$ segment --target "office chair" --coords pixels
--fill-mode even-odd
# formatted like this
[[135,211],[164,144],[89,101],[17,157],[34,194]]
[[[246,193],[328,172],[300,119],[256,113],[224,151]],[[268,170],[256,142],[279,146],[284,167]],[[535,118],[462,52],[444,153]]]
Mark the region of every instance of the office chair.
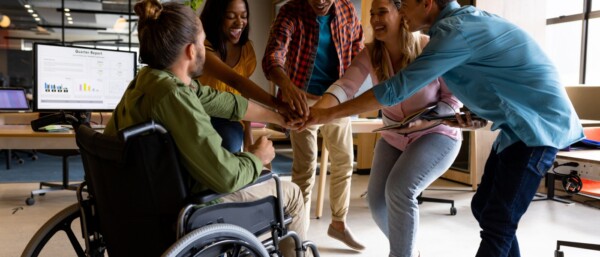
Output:
[[594,244],[575,242],[557,240],[557,245],[554,256],[557,257],[564,257],[564,252],[560,250],[561,246],[577,248],[590,250],[599,251],[600,251],[600,244]]
[[451,214],[453,216],[457,214],[457,210],[454,205],[454,200],[445,199],[426,197],[422,197],[423,193],[421,192],[417,198],[418,204],[422,204],[423,202],[427,202],[446,203],[451,204],[450,212],[450,216]]
[[31,191],[30,197],[27,198],[25,202],[29,206],[35,204],[35,200],[34,196],[38,195],[42,196],[49,192],[63,190],[77,190],[79,183],[71,184],[69,182],[69,157],[74,156],[79,154],[79,150],[72,150],[67,149],[63,150],[38,150],[36,151],[42,153],[50,155],[60,156],[62,160],[62,183],[45,182],[43,181],[39,183],[39,189]]
[[[177,148],[171,137],[162,126],[149,122],[122,130],[117,137],[103,135],[83,125],[76,129],[76,137],[84,165],[85,180],[79,187],[77,193],[78,202],[58,213],[42,226],[29,242],[21,257],[38,257],[49,241],[60,231],[66,232],[69,241],[79,256],[105,256],[107,251],[110,257],[129,256],[224,256],[254,256],[269,257],[277,255],[280,240],[290,237],[296,242],[296,255],[301,256],[310,247],[315,257],[319,256],[316,245],[308,241],[301,242],[295,232],[286,230],[291,218],[284,216],[280,195],[279,179],[273,173],[264,174],[254,183],[260,183],[273,178],[277,186],[277,195],[264,198],[254,202],[234,203],[214,203],[224,195],[208,191],[192,196],[190,189],[195,182],[179,163]],[[84,240],[84,246],[77,240],[72,224],[79,220]],[[270,231],[272,236],[261,243],[256,236]],[[88,194],[84,197],[84,188]]]
[[35,151],[34,150],[30,151],[16,150],[8,149],[4,149],[6,150],[1,150],[1,152],[5,152],[6,162],[6,169],[9,170],[11,169],[12,161],[16,160],[18,164],[24,164],[25,160],[21,157],[20,153],[27,155],[27,157],[34,161],[38,159],[38,157]]

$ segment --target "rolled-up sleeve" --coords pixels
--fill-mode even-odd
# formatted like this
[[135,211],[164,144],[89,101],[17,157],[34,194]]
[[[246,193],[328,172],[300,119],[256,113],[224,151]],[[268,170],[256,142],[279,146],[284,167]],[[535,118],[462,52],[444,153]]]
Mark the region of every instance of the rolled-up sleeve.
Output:
[[335,82],[328,88],[327,93],[334,95],[338,100],[341,103],[353,98],[358,91],[369,74],[371,69],[370,59],[367,47],[354,58],[351,65],[346,71],[342,77]]

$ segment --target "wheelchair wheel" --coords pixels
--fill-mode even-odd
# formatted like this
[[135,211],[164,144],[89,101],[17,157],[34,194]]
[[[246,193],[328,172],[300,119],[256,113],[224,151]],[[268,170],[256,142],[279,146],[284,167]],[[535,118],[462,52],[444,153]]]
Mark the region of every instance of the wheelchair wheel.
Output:
[[250,232],[238,226],[230,224],[211,224],[195,230],[181,238],[170,247],[161,257],[216,257],[223,256],[232,257],[245,256],[268,257],[269,255],[267,251],[260,241]]
[[[72,226],[75,224],[80,225],[81,215],[78,203],[69,206],[55,215],[42,226],[34,235],[25,248],[21,256],[22,257],[38,257],[48,242],[56,235],[59,237],[57,232],[64,231],[70,243],[74,250],[75,256],[81,257],[85,257],[87,256],[84,249],[84,245],[78,241],[77,237],[74,232]],[[90,251],[90,256],[104,256],[104,251]]]

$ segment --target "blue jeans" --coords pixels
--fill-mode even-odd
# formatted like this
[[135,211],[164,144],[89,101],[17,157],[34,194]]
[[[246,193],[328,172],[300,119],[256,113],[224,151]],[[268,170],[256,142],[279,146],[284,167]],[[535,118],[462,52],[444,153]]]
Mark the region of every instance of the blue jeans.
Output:
[[534,196],[543,177],[552,165],[557,153],[558,149],[551,147],[529,147],[520,141],[511,145],[497,154],[493,149],[486,163],[481,183],[471,202],[471,209],[482,230],[480,234],[482,239],[476,257],[520,257],[520,252],[516,232],[519,221],[527,209]]
[[372,216],[380,229],[388,238],[390,249],[390,256],[406,257],[411,256],[414,248],[419,219],[417,196],[428,186],[448,169],[455,159],[459,151],[461,142],[444,135],[432,133],[424,136],[409,145],[405,151],[401,151],[387,143],[384,139],[379,139],[376,145],[368,188],[368,201]]
[[214,117],[211,117],[211,123],[213,127],[222,138],[222,142],[221,146],[227,150],[232,153],[236,153],[241,151],[244,136],[243,127],[240,121],[233,121],[226,119]]

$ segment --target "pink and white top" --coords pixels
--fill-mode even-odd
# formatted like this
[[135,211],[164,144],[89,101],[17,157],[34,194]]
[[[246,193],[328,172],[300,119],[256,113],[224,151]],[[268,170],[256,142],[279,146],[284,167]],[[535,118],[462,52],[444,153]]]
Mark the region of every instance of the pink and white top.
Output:
[[[450,92],[442,78],[438,78],[406,100],[398,104],[383,108],[382,111],[383,115],[390,119],[397,121],[401,121],[404,117],[424,108],[436,104],[438,105],[438,110],[445,108],[451,112],[462,107],[462,103]],[[327,92],[335,96],[341,103],[353,98],[368,75],[371,75],[373,85],[378,85],[378,80],[371,62],[369,47],[365,47],[353,60],[351,65],[346,71],[344,75],[330,86]],[[408,145],[424,135],[432,133],[437,133],[445,135],[457,140],[462,140],[462,135],[460,129],[451,127],[444,125],[439,125],[428,129],[404,135],[389,131],[382,131],[380,135],[391,145],[402,151],[404,151]],[[386,50],[383,56],[392,68],[391,58]],[[386,119],[384,119],[384,125],[391,125],[386,123]],[[440,113],[443,114],[451,114],[449,113]]]

